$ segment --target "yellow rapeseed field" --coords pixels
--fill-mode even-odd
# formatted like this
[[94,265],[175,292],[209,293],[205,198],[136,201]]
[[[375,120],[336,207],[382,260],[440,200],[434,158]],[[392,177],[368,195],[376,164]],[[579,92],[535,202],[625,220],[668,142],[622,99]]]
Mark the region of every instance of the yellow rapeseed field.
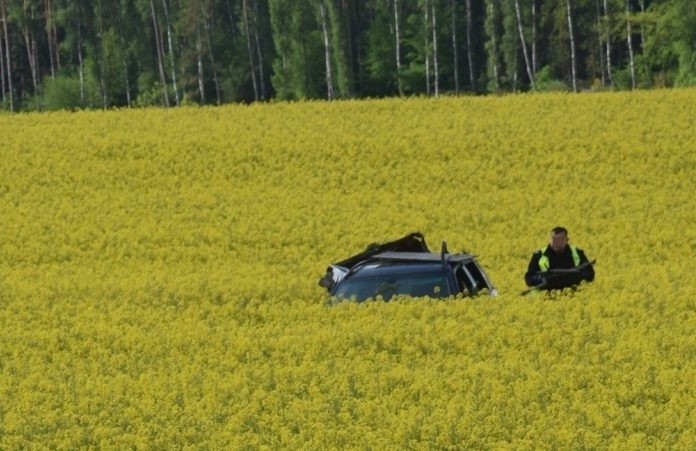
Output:
[[[304,449],[419,450],[424,449],[696,449],[696,90],[659,90],[647,92],[291,103],[226,107],[0,115],[0,450],[238,449],[251,450]],[[450,250],[476,253],[501,294],[494,298],[329,304],[317,282],[327,265],[363,249],[368,243],[398,238],[421,230],[434,250],[446,239]],[[597,280],[571,293],[522,297],[523,277],[531,253],[545,244],[550,229],[558,224],[569,228],[571,241],[596,260]]]

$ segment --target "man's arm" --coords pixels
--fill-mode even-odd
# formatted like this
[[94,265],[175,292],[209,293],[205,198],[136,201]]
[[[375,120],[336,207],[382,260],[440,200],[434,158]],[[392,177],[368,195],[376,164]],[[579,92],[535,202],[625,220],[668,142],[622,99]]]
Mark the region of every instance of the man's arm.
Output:
[[580,258],[580,265],[582,265],[580,272],[583,279],[589,282],[593,281],[595,277],[594,269],[592,263],[588,259],[582,249],[578,249],[578,255]]
[[560,289],[573,286],[578,285],[584,280],[586,276],[584,272],[587,268],[590,268],[593,276],[593,271],[591,267],[594,261],[587,261],[580,263],[578,267],[567,269],[550,269],[545,275],[547,281],[546,288],[551,289]]
[[525,280],[526,284],[530,287],[539,285],[544,282],[544,279],[539,268],[539,261],[541,257],[541,252],[537,250],[532,256],[529,263],[527,271],[525,274]]

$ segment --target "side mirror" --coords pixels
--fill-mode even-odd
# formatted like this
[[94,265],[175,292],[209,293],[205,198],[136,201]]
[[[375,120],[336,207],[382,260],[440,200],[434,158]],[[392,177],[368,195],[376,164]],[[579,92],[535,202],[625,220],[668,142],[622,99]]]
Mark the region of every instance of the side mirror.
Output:
[[322,287],[329,291],[333,288],[335,284],[331,274],[329,272],[320,279],[318,284]]

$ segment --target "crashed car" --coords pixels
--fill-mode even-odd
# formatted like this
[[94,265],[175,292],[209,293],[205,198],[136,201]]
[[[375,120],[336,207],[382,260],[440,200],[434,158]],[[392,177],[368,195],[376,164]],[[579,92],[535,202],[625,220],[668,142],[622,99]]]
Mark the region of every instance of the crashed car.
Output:
[[370,299],[382,299],[387,301],[396,296],[441,298],[458,295],[473,296],[485,293],[494,296],[498,293],[474,255],[466,253],[449,253],[443,241],[441,253],[430,252],[423,236],[419,231],[394,241],[369,245],[365,251],[328,266],[326,273],[319,281],[319,285],[325,288],[333,300],[350,300],[361,302]]

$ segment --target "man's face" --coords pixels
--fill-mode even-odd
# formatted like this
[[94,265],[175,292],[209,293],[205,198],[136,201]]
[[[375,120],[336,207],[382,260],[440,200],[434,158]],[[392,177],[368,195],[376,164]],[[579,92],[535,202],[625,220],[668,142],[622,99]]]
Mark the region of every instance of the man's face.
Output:
[[560,253],[560,252],[564,251],[568,243],[568,238],[566,234],[562,232],[560,233],[554,233],[552,232],[550,240],[550,245],[552,249],[556,252]]

